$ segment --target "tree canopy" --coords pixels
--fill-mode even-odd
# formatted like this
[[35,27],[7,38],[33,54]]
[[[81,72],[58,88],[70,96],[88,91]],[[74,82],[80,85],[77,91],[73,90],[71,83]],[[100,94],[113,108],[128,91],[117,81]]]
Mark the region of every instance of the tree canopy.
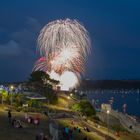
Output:
[[53,103],[57,101],[57,96],[54,91],[53,89],[53,85],[54,86],[56,85],[60,82],[50,78],[49,74],[46,73],[42,71],[36,71],[32,73],[31,74],[29,80],[29,85],[33,87],[35,91],[38,91],[39,93],[44,95],[45,96],[46,96],[50,103]]
[[55,85],[59,83],[59,81],[55,80],[50,78],[49,74],[46,73],[42,71],[34,71],[36,72],[32,72],[29,79],[29,82],[33,83],[36,82],[39,84],[48,85],[46,84]]

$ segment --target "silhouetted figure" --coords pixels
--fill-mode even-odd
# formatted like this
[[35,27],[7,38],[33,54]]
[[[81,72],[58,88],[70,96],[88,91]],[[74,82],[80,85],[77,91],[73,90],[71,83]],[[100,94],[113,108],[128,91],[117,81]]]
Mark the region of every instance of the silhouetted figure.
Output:
[[65,133],[68,134],[69,132],[69,128],[67,127],[65,127]]
[[11,119],[12,115],[11,116],[11,111],[9,109],[8,114],[9,125],[11,123]]
[[35,138],[35,140],[39,140],[39,135],[37,134]]
[[132,129],[132,125],[130,125],[129,128]]
[[74,121],[72,119],[71,124],[72,125],[74,125]]
[[90,132],[89,128],[87,128],[87,132]]
[[39,136],[39,140],[43,140],[44,138],[44,133],[40,133]]
[[44,136],[43,140],[48,140],[47,136]]
[[76,133],[79,133],[79,129],[77,125],[76,129]]
[[44,115],[47,116],[48,116],[47,112],[45,110]]
[[73,135],[73,130],[70,129],[69,132],[69,140],[74,140]]
[[87,140],[87,137],[86,137],[82,140]]
[[12,126],[14,127],[16,121],[15,117],[12,121]]

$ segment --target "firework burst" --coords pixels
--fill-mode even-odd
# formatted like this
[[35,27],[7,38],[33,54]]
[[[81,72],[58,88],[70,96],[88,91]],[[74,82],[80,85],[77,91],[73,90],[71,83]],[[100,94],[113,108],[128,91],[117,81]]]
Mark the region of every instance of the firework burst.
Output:
[[73,81],[75,81],[73,86],[69,84],[68,84],[71,88],[78,84],[80,80],[81,74],[85,73],[84,72],[84,66],[86,59],[87,55],[90,51],[90,41],[87,30],[76,20],[65,19],[67,20],[58,20],[51,22],[45,26],[44,27],[41,31],[38,38],[38,48],[42,57],[35,63],[34,70],[42,70],[50,74],[51,75],[53,71],[53,76],[54,74],[58,76],[61,84],[61,81],[67,81],[69,80],[64,80],[67,76],[73,78]]

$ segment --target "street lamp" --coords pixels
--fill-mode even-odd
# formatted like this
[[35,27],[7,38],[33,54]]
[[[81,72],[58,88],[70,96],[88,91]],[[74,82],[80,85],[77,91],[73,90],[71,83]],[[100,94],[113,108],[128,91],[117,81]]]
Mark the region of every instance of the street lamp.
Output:
[[72,97],[73,95],[71,92],[70,96]]
[[3,104],[3,93],[4,92],[0,91],[1,95],[1,104]]
[[107,110],[107,114],[111,113],[109,112],[111,111]]
[[12,99],[13,101],[12,96],[13,92],[12,94],[14,87],[13,85],[10,86],[11,92],[11,107],[12,105]]
[[67,96],[68,99],[70,99],[70,96]]
[[108,138],[109,136],[109,118],[110,110],[107,110],[107,122],[108,134]]

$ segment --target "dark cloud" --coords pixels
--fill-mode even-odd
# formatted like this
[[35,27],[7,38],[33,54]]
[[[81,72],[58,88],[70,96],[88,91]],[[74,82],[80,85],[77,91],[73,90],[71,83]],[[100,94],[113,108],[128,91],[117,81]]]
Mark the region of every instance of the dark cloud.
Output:
[[0,57],[5,56],[9,57],[10,56],[16,56],[21,54],[21,50],[19,45],[16,41],[12,40],[10,40],[10,41],[4,44],[0,44]]
[[[0,60],[1,70],[0,77],[2,78],[0,81],[21,81],[27,79],[32,70],[34,62],[35,61],[37,56],[36,53],[36,40],[41,26],[39,22],[35,18],[29,17],[30,18],[26,18],[26,20],[23,24],[23,26],[24,28],[19,29],[19,28],[14,31],[9,33],[9,37],[6,38],[11,40],[8,40],[4,43],[0,44]],[[5,29],[1,29],[1,33],[7,32],[6,31]]]
[[28,17],[26,23],[30,31],[37,32],[40,30],[41,26],[41,25],[38,20],[32,17]]
[[10,35],[12,39],[16,40],[19,44],[20,47],[24,54],[26,52],[31,53],[35,53],[36,47],[36,42],[39,31],[41,27],[41,25],[38,21],[37,19],[30,17],[29,17],[25,23],[25,28],[22,29],[11,33],[11,35]]

